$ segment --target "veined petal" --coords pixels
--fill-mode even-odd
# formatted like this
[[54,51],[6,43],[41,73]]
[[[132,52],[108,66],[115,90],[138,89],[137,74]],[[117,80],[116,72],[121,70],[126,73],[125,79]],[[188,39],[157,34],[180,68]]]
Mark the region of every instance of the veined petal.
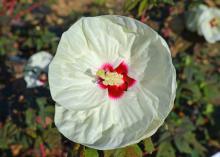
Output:
[[127,65],[123,62],[121,62],[118,67],[115,68],[115,71],[120,74],[127,74],[128,73],[128,69]]
[[79,66],[75,63],[65,63],[65,61],[57,61],[55,58],[50,65],[49,74],[49,83],[51,91],[52,98],[57,102],[65,107],[69,109],[79,110],[83,110],[95,107],[102,104],[102,103],[106,97],[104,96],[108,93],[106,93],[100,90],[102,89],[97,88],[97,84],[95,82],[95,76],[87,69],[87,65],[83,66],[83,65]]

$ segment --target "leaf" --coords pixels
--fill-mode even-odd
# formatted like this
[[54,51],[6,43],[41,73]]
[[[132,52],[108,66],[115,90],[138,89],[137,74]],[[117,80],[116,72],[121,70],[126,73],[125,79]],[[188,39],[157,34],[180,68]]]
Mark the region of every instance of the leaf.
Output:
[[125,149],[116,149],[115,154],[114,152],[113,157],[125,157],[126,153]]
[[35,124],[35,111],[32,109],[27,109],[25,113],[25,117],[26,123],[28,126],[34,126]]
[[140,1],[141,0],[127,0],[125,4],[125,9],[126,11],[130,11],[136,7]]
[[126,147],[126,157],[142,157],[142,152],[139,146],[137,144],[135,145],[134,145]]
[[54,106],[46,106],[44,110],[46,116],[53,116],[55,111],[55,110]]
[[104,153],[104,157],[113,157],[113,156],[115,152],[115,150],[105,150]]
[[190,143],[194,148],[198,154],[202,157],[205,156],[205,152],[207,151],[205,147],[204,147],[198,142],[194,133],[190,132],[189,132],[184,135],[184,139]]
[[36,138],[37,136],[36,130],[32,128],[27,128],[26,130],[26,134],[32,137],[32,138]]
[[204,92],[205,98],[208,102],[209,101],[214,104],[218,104],[219,103],[215,100],[219,100],[220,94],[219,94],[220,92],[220,88],[218,84],[209,84],[205,86],[204,87]]
[[7,149],[8,147],[8,145],[5,138],[0,138],[0,149]]
[[45,98],[38,98],[36,99],[39,109],[39,116],[43,119],[45,119],[45,105],[47,101],[47,99]]
[[39,107],[42,106],[44,106],[45,105],[47,101],[46,98],[37,98],[36,101]]
[[213,113],[214,109],[214,105],[213,105],[209,103],[210,104],[207,104],[204,111],[203,112],[204,114],[208,116],[209,115],[212,113]]
[[141,157],[143,156],[142,151],[138,145],[136,144],[137,145],[132,145],[127,147],[114,150],[112,150],[104,151],[104,157]]
[[84,150],[85,156],[86,157],[99,157],[97,150],[89,148],[87,148]]
[[167,131],[163,133],[160,137],[159,142],[158,140],[159,143],[170,138],[171,137],[171,133]]
[[95,0],[95,3],[99,4],[97,5],[101,5],[105,4],[106,0]]
[[57,129],[55,128],[51,128],[49,129],[44,131],[43,138],[43,139],[51,148],[54,147],[59,146],[61,143],[61,137]]
[[163,0],[163,2],[169,4],[174,5],[174,1],[172,0]]
[[144,148],[146,152],[151,154],[154,150],[154,148],[155,150],[154,145],[151,139],[151,138],[148,138],[144,140],[144,144],[145,148]]
[[175,136],[174,141],[176,146],[181,153],[185,153],[190,154],[192,150],[189,144],[183,137],[179,136]]
[[148,3],[148,0],[142,0],[139,6],[138,11],[138,16],[141,16],[144,11],[147,7]]
[[186,83],[188,84],[184,84],[183,83],[182,88],[186,89],[190,91],[193,97],[194,102],[195,101],[199,100],[202,96],[200,89],[198,85],[194,83]]
[[175,157],[175,151],[170,142],[164,142],[159,145],[159,149],[157,154],[156,157]]

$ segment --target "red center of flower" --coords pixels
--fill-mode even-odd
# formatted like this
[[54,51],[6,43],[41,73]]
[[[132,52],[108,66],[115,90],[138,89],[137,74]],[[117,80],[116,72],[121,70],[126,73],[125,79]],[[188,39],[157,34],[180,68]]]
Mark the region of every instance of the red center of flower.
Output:
[[120,98],[124,93],[126,91],[132,86],[135,84],[136,80],[128,76],[128,69],[127,65],[123,62],[121,62],[119,66],[115,68],[110,64],[104,64],[97,72],[97,78],[99,86],[103,89],[107,89],[109,97],[115,99]]

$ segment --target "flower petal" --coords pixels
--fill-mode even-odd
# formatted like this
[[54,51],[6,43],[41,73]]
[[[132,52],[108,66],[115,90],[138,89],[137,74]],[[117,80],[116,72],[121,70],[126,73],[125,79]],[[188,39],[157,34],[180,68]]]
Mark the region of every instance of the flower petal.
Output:
[[127,65],[123,62],[121,62],[118,67],[117,67],[113,70],[120,74],[127,74],[128,73],[128,69]]
[[136,80],[126,75],[125,74],[123,78],[125,83],[127,84],[127,88],[133,86],[135,84]]
[[125,83],[120,86],[108,86],[108,93],[109,97],[115,99],[119,98],[124,94],[124,90],[128,89],[127,88],[127,86]]
[[79,110],[83,110],[95,107],[102,104],[102,103],[105,99],[107,94],[107,92],[103,92],[103,90],[99,88],[97,88],[97,84],[95,82],[95,76],[91,73],[87,71],[87,65],[83,65],[76,62],[69,63],[64,60],[56,58],[51,62],[49,69],[49,82],[51,94],[53,99],[60,104],[69,109]]

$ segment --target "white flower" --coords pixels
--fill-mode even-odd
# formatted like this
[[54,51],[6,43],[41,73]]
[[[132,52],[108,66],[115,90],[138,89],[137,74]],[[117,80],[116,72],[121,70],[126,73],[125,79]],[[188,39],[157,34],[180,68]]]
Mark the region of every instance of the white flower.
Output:
[[220,152],[217,152],[217,153],[211,156],[212,157],[220,157]]
[[90,147],[103,150],[121,147],[136,143],[154,134],[161,125],[173,106],[175,96],[176,84],[176,77],[175,70],[172,64],[170,51],[165,41],[154,31],[146,25],[136,20],[127,17],[112,15],[105,15],[107,16],[88,17],[80,19],[63,34],[54,58],[49,66],[49,82],[52,98],[56,101],[55,118],[55,123],[60,132],[69,139],[75,142],[83,144]]
[[197,31],[199,35],[203,35],[207,42],[208,41],[209,43],[213,43],[220,40],[220,10],[216,8],[208,8],[207,6],[203,5],[199,5],[199,6],[194,8],[187,14],[186,15],[186,24],[188,29],[192,31]]
[[27,84],[27,88],[31,88],[41,86],[43,86],[47,80],[47,77],[45,76],[44,75],[48,73],[48,69],[49,63],[50,63],[52,59],[52,55],[49,53],[44,51],[40,51],[40,52],[33,54],[29,59],[25,68],[25,73],[24,78]]

